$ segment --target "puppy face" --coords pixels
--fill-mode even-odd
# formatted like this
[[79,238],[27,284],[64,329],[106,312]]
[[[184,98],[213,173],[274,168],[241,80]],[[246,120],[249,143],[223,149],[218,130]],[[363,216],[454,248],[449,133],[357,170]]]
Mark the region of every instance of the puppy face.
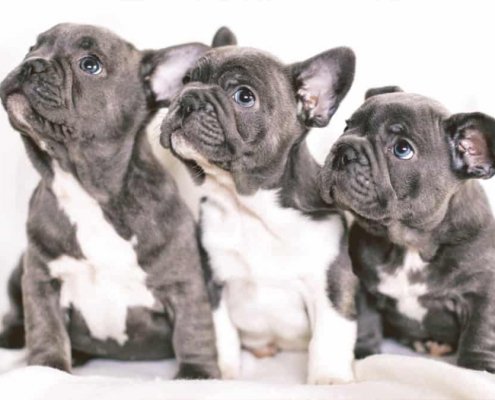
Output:
[[[3,101],[11,119],[13,126],[25,134],[30,135],[37,143],[47,146],[69,140],[77,140],[81,141],[113,137],[129,130],[120,128],[127,124],[131,126],[141,123],[146,107],[145,95],[139,74],[139,66],[142,56],[134,47],[110,32],[96,27],[62,24],[42,33],[29,51],[21,65],[9,75],[2,85],[1,92]],[[131,117],[131,109],[136,109],[135,117]],[[113,115],[110,122],[107,115]]]
[[85,149],[91,148],[94,153],[121,151],[123,141],[131,145],[135,134],[151,116],[164,94],[180,88],[182,76],[177,75],[175,65],[192,63],[209,48],[200,44],[189,44],[156,51],[139,51],[132,45],[106,29],[87,25],[61,24],[41,34],[22,62],[1,84],[0,95],[13,126],[39,149],[58,159],[76,157]]
[[[240,193],[251,193],[261,186],[268,186],[274,184],[284,169],[290,149],[296,141],[302,139],[310,125],[325,126],[351,85],[354,71],[354,55],[349,49],[335,49],[300,64],[285,66],[268,54],[254,49],[227,47],[212,50],[205,54],[188,74],[185,87],[171,104],[169,113],[163,124],[161,140],[164,147],[171,147],[174,152],[194,169],[199,180],[213,168],[219,168],[231,174]],[[298,110],[298,102],[301,103],[302,110]]]
[[365,226],[386,226],[397,223],[410,227],[427,229],[441,220],[452,196],[465,179],[475,177],[490,177],[493,173],[493,156],[491,144],[495,133],[495,125],[490,117],[477,113],[451,115],[442,105],[428,98],[419,95],[404,93],[398,89],[385,88],[369,91],[365,102],[349,119],[344,133],[331,150],[321,174],[320,187],[323,198],[352,212]]

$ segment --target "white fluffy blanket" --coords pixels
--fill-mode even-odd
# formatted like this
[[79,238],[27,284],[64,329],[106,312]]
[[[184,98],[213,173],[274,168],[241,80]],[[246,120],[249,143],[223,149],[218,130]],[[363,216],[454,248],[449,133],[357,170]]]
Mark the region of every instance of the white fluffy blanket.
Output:
[[285,400],[300,399],[364,399],[368,400],[405,399],[495,399],[495,376],[488,373],[472,371],[456,367],[445,362],[414,356],[398,345],[387,343],[385,350],[403,354],[386,354],[375,356],[356,362],[355,369],[357,381],[351,384],[328,386],[310,386],[304,384],[306,369],[306,353],[282,353],[273,358],[258,360],[248,353],[243,354],[243,375],[240,381],[171,381],[176,366],[174,361],[148,362],[121,362],[102,360],[94,360],[75,370],[73,375],[44,367],[24,367],[24,352],[0,350],[0,398],[4,400],[36,400],[40,399],[61,400],[77,400],[82,399],[111,400],[218,399],[232,400],[241,399],[281,399]]

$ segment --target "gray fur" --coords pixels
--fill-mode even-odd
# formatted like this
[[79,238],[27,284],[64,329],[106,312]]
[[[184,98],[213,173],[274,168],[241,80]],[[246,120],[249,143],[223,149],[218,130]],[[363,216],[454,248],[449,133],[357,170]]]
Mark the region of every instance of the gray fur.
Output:
[[[320,167],[310,153],[305,140],[310,127],[326,125],[351,86],[354,73],[354,56],[351,50],[346,48],[336,48],[316,56],[304,62],[286,66],[269,54],[254,49],[226,47],[212,50],[205,54],[188,74],[186,86],[172,102],[169,113],[162,125],[161,144],[173,151],[172,135],[182,135],[191,146],[209,162],[229,172],[232,176],[239,194],[248,195],[262,189],[278,189],[280,207],[292,208],[314,219],[326,219],[338,211],[324,203],[319,194],[317,177]],[[352,272],[346,241],[347,235],[344,236],[339,255],[328,269],[327,283],[330,301],[340,313],[350,319],[356,319],[355,295],[356,281]],[[256,96],[257,104],[251,109],[242,110],[232,100],[235,89],[241,86],[248,86]],[[190,169],[197,182],[202,183],[205,175],[203,170],[194,160],[185,159],[176,153]],[[221,285],[217,284],[212,296],[218,305],[221,294]],[[369,334],[364,326],[360,326],[360,337],[367,338]],[[322,86],[308,86],[312,79],[318,81]],[[311,101],[317,98],[319,106],[313,109]],[[193,112],[189,115],[184,115],[187,108]],[[366,354],[357,350],[358,356]]]
[[[22,293],[29,364],[46,365],[67,371],[71,370],[71,348],[87,355],[123,359],[152,359],[176,356],[179,364],[178,378],[219,377],[210,308],[201,268],[194,220],[186,205],[179,197],[175,183],[154,157],[145,130],[158,105],[154,72],[179,56],[191,63],[209,47],[201,44],[191,44],[155,51],[140,51],[108,30],[86,25],[60,24],[40,35],[24,61],[1,83],[0,94],[12,124],[21,134],[31,161],[43,178],[31,197],[27,227],[28,246],[23,258]],[[146,284],[162,311],[137,307],[129,308],[126,321],[127,342],[122,345],[111,339],[104,341],[92,337],[82,314],[76,309],[62,309],[60,305],[60,282],[50,276],[47,264],[63,254],[80,260],[84,256],[76,235],[77,229],[60,208],[52,190],[54,160],[58,162],[63,170],[73,175],[84,189],[98,202],[106,219],[124,240],[137,239],[136,251],[139,264],[147,274]],[[103,64],[103,71],[97,76],[88,75],[79,69],[79,60],[87,54],[96,54]],[[15,324],[7,324],[4,338]]]
[[[326,201],[352,212],[357,220],[350,232],[350,250],[355,270],[371,297],[372,306],[377,307],[383,315],[385,333],[410,342],[428,340],[446,343],[458,349],[458,365],[495,372],[495,298],[493,294],[495,279],[495,223],[486,197],[480,185],[470,178],[493,176],[494,156],[495,120],[481,113],[451,114],[437,102],[423,96],[400,92],[397,87],[369,90],[367,100],[350,118],[345,132],[335,144],[325,163],[320,180],[321,194]],[[381,281],[379,271],[389,274],[399,271],[407,248],[416,249],[427,266],[423,269],[409,273],[408,284],[426,284],[426,292],[417,299],[427,314],[419,321],[408,317],[398,310],[396,300],[377,291]],[[414,156],[403,161],[393,155],[394,144],[400,138],[406,138],[413,146]]]

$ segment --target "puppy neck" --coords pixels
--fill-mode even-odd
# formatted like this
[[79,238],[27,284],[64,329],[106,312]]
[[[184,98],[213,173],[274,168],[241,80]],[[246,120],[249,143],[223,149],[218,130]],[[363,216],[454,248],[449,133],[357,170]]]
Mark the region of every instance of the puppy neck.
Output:
[[474,181],[468,181],[462,183],[449,199],[445,202],[445,206],[440,208],[436,216],[432,212],[432,218],[428,225],[424,225],[420,228],[414,227],[408,227],[400,223],[389,225],[387,234],[389,239],[392,243],[417,250],[424,260],[432,260],[444,246],[453,246],[464,245],[479,238],[483,231],[495,228],[494,219],[487,199],[483,189],[479,183]]
[[46,180],[50,186],[53,181],[55,169],[58,168],[72,175],[86,192],[101,204],[106,204],[117,200],[125,191],[128,182],[141,171],[146,171],[143,176],[165,172],[154,156],[145,130],[141,129],[137,134],[128,136],[117,146],[106,146],[102,143],[86,146],[80,146],[63,151],[58,151],[51,159],[40,149],[33,164],[45,165],[43,169],[37,168],[42,176],[42,180]]

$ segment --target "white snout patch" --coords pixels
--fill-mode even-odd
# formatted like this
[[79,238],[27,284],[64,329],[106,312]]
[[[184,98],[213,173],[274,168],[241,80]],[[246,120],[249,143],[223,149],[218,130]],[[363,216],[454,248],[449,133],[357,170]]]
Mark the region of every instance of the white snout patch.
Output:
[[53,163],[54,177],[52,188],[59,205],[76,229],[76,236],[84,257],[83,259],[76,259],[64,255],[49,263],[48,267],[51,275],[62,282],[60,305],[67,307],[71,305],[81,312],[92,335],[99,340],[113,339],[122,345],[127,341],[126,327],[127,309],[132,306],[140,306],[151,308],[155,305],[154,297],[145,284],[146,274],[139,265],[134,247],[138,243],[135,236],[129,241],[122,238],[105,218],[102,210],[97,201],[88,194],[74,177],[60,168],[59,164]]
[[428,310],[419,303],[418,298],[427,292],[427,288],[425,283],[411,283],[409,277],[409,273],[423,270],[427,264],[421,258],[418,252],[414,250],[407,250],[404,259],[403,265],[397,268],[393,274],[389,274],[382,272],[379,273],[380,283],[378,287],[378,291],[383,294],[393,298],[397,300],[397,307],[399,312],[421,323]]

